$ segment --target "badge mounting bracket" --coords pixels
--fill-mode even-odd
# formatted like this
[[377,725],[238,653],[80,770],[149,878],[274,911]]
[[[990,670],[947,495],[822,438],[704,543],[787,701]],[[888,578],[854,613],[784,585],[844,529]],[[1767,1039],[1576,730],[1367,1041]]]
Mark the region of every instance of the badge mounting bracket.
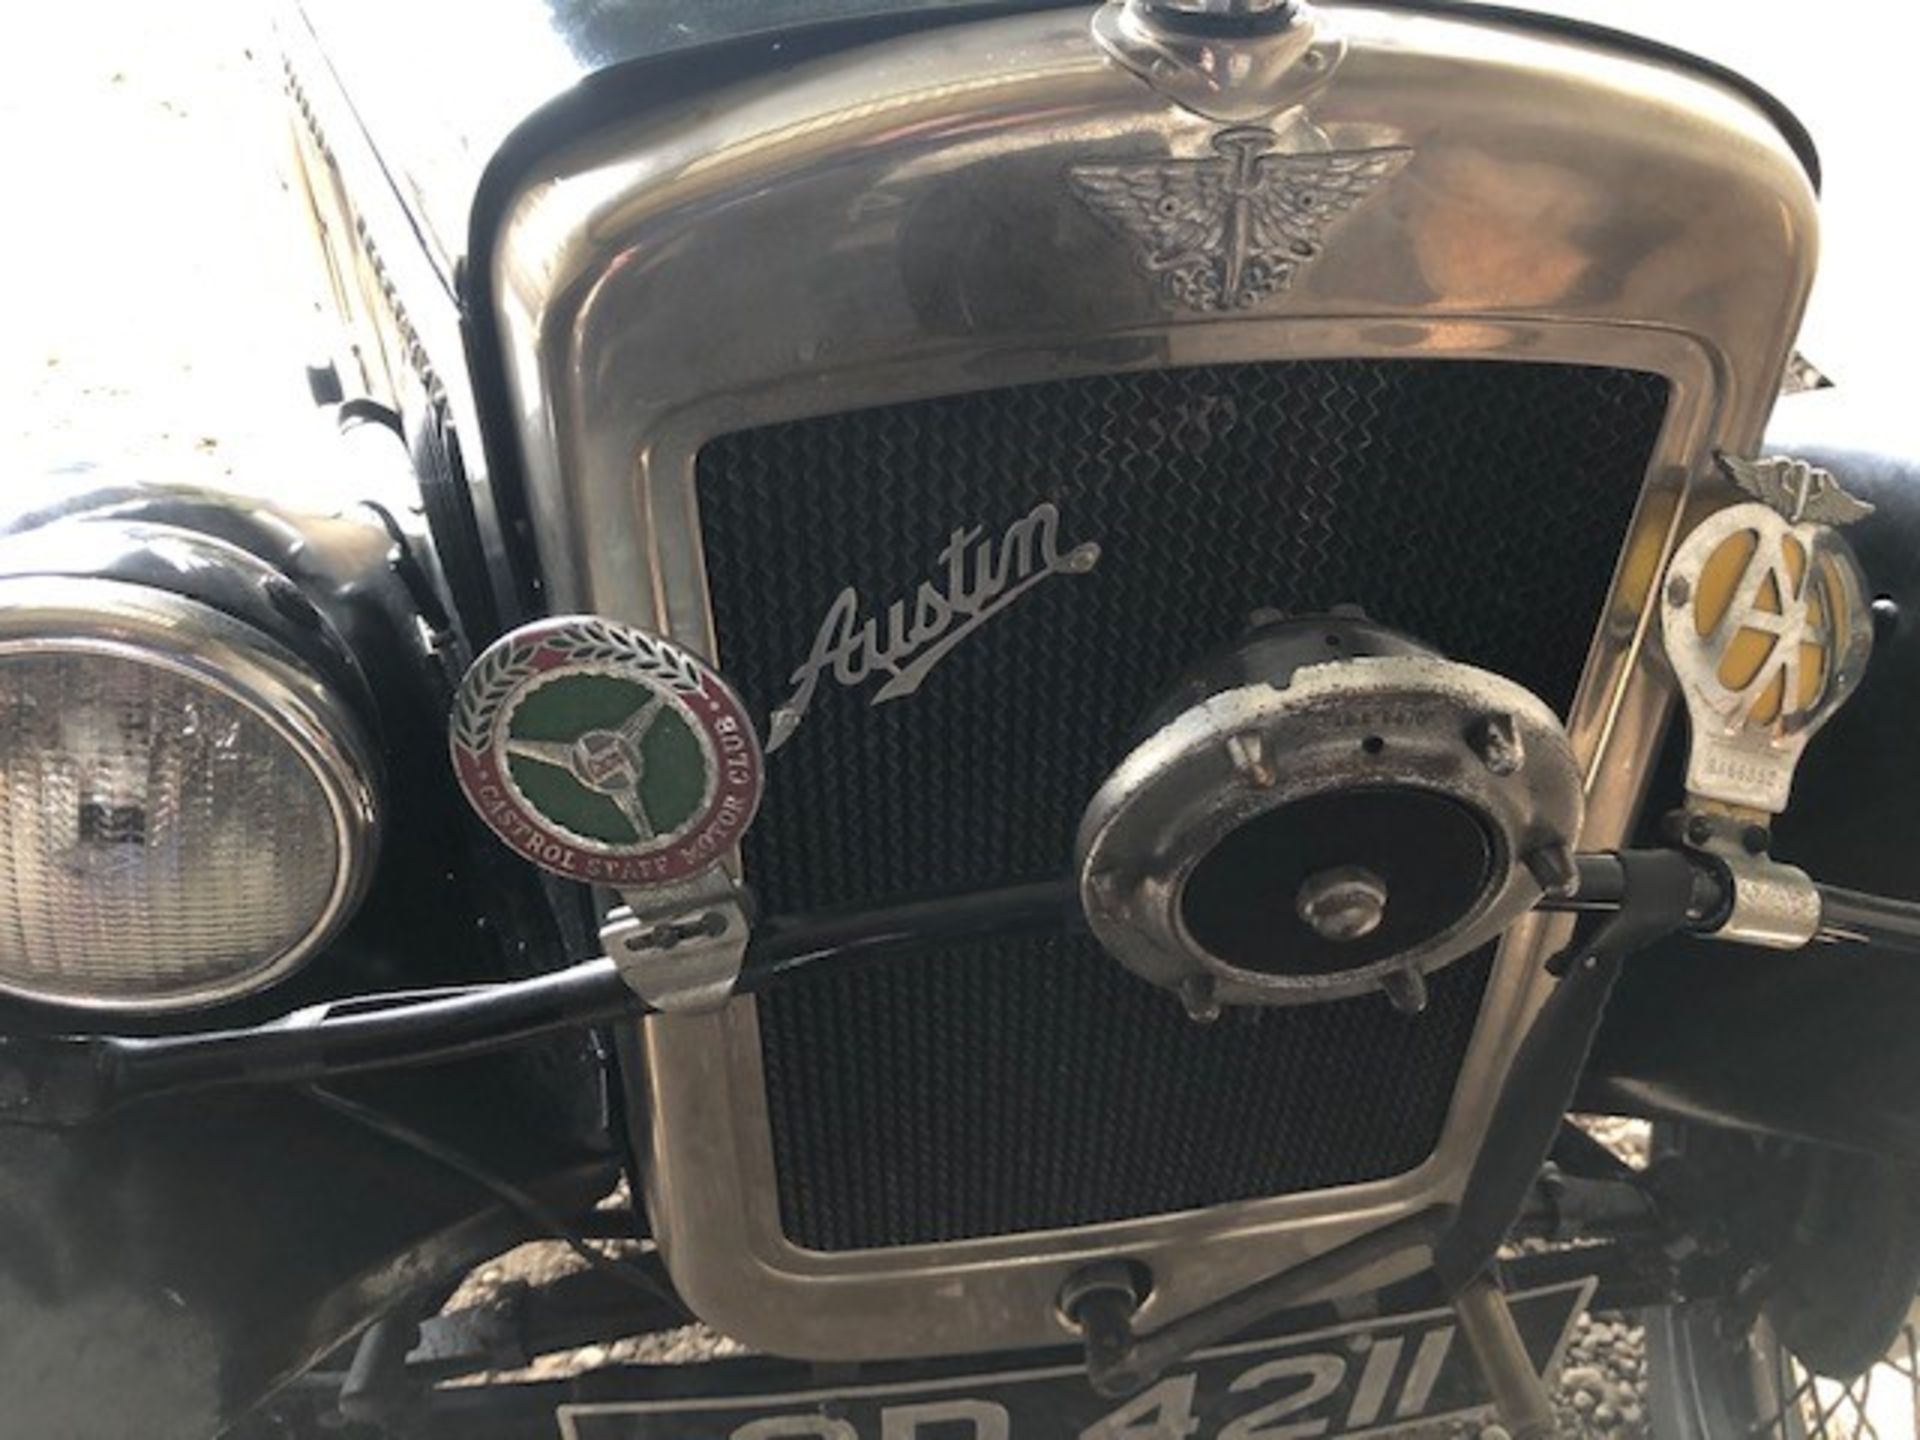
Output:
[[721,1008],[730,999],[740,975],[751,933],[751,896],[720,869],[680,885],[659,890],[622,892],[623,904],[610,911],[598,934],[605,954],[612,958],[626,984],[651,1007],[662,1012],[693,1012]]

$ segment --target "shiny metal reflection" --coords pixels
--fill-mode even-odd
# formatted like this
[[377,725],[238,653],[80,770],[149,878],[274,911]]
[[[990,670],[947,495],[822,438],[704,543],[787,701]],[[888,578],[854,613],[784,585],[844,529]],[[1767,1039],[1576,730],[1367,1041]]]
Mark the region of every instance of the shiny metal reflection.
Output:
[[[285,746],[311,778],[325,808],[335,864],[313,912],[289,942],[235,973],[212,973],[144,994],[89,991],[81,984],[52,985],[0,973],[0,994],[87,1011],[152,1013],[201,1008],[261,989],[295,971],[327,941],[351,913],[366,888],[377,849],[379,822],[375,757],[360,724],[325,683],[276,643],[226,614],[179,595],[106,579],[22,577],[0,580],[0,682],[9,660],[71,656],[102,665],[136,665],[164,672],[240,707]],[[108,943],[96,961],[110,967],[114,956]],[[208,873],[203,883],[219,887],[228,877]],[[26,797],[6,796],[8,805],[28,803]]]

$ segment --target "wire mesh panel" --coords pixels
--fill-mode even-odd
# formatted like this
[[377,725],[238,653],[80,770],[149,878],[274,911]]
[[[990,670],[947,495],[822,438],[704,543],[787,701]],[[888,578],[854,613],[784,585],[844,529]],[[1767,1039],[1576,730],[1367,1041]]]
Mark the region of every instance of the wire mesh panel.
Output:
[[[1512,676],[1563,709],[1571,698],[1666,406],[1665,381],[1639,372],[1508,362],[1331,360],[1181,369],[1060,381],[790,422],[716,438],[698,457],[699,497],[721,664],[759,716],[794,702],[801,677],[818,672],[797,724],[770,759],[769,796],[745,849],[751,883],[774,911],[1062,875],[1082,805],[1130,744],[1142,714],[1184,668],[1240,631],[1256,608],[1304,614],[1348,602],[1460,659]],[[1378,996],[1303,1009],[1240,1014],[1203,1028],[1083,941],[987,945],[861,977],[803,982],[759,1003],[783,1218],[797,1243],[832,1250],[1066,1226],[1383,1177],[1417,1166],[1436,1142],[1488,973],[1483,955],[1444,975],[1425,1014],[1405,1018]],[[1050,504],[1059,552],[1080,555],[964,627],[922,594],[948,585],[953,553],[1030,573],[999,541]],[[872,616],[879,664],[807,665]]]

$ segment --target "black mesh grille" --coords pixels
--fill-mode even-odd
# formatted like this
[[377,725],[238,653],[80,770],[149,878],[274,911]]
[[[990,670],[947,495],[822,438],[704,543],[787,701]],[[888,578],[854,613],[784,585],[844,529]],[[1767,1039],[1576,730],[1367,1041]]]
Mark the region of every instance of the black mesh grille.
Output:
[[[770,763],[770,794],[746,848],[752,882],[778,911],[1064,873],[1080,808],[1123,751],[1130,729],[1182,667],[1238,630],[1256,606],[1301,613],[1348,601],[1454,655],[1516,678],[1563,708],[1570,698],[1665,406],[1665,382],[1646,374],[1576,367],[1461,361],[1320,361],[1163,371],[1050,383],[783,424],[715,439],[699,456],[699,494],[721,662],[760,716],[781,701],[833,597],[856,586],[864,617],[913,592],[957,527],[996,535],[1044,499],[1060,507],[1062,546],[1097,539],[1103,555],[1090,574],[1047,578],[955,648],[910,698],[870,707],[873,690],[822,683],[804,723]],[[783,1223],[796,1242],[823,1249],[925,1242],[1113,1219],[1386,1176],[1420,1163],[1437,1138],[1486,975],[1484,958],[1453,967],[1418,1020],[1400,1018],[1381,999],[1236,1015],[1205,1029],[1084,943],[996,946],[782,991],[760,1003]]]

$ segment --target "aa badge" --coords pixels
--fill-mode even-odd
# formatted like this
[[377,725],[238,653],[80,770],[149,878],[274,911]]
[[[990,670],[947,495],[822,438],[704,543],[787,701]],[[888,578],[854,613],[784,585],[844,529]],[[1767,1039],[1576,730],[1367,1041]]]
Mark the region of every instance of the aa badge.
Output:
[[673,885],[711,868],[729,853],[753,820],[764,787],[761,750],[740,699],[726,682],[695,655],[663,638],[588,615],[535,621],[500,638],[477,659],[462,682],[450,726],[452,760],[467,799],[506,845],[541,867],[569,878],[626,889]]
[[1691,736],[1686,788],[1694,798],[1775,815],[1787,808],[1794,771],[1810,737],[1841,707],[1863,677],[1873,637],[1866,579],[1852,550],[1836,528],[1871,515],[1873,506],[1848,494],[1832,474],[1801,460],[1778,456],[1754,460],[1719,455],[1719,468],[1751,500],[1722,508],[1701,521],[1678,547],[1668,569],[1662,616],[1664,645],[1689,713]]

